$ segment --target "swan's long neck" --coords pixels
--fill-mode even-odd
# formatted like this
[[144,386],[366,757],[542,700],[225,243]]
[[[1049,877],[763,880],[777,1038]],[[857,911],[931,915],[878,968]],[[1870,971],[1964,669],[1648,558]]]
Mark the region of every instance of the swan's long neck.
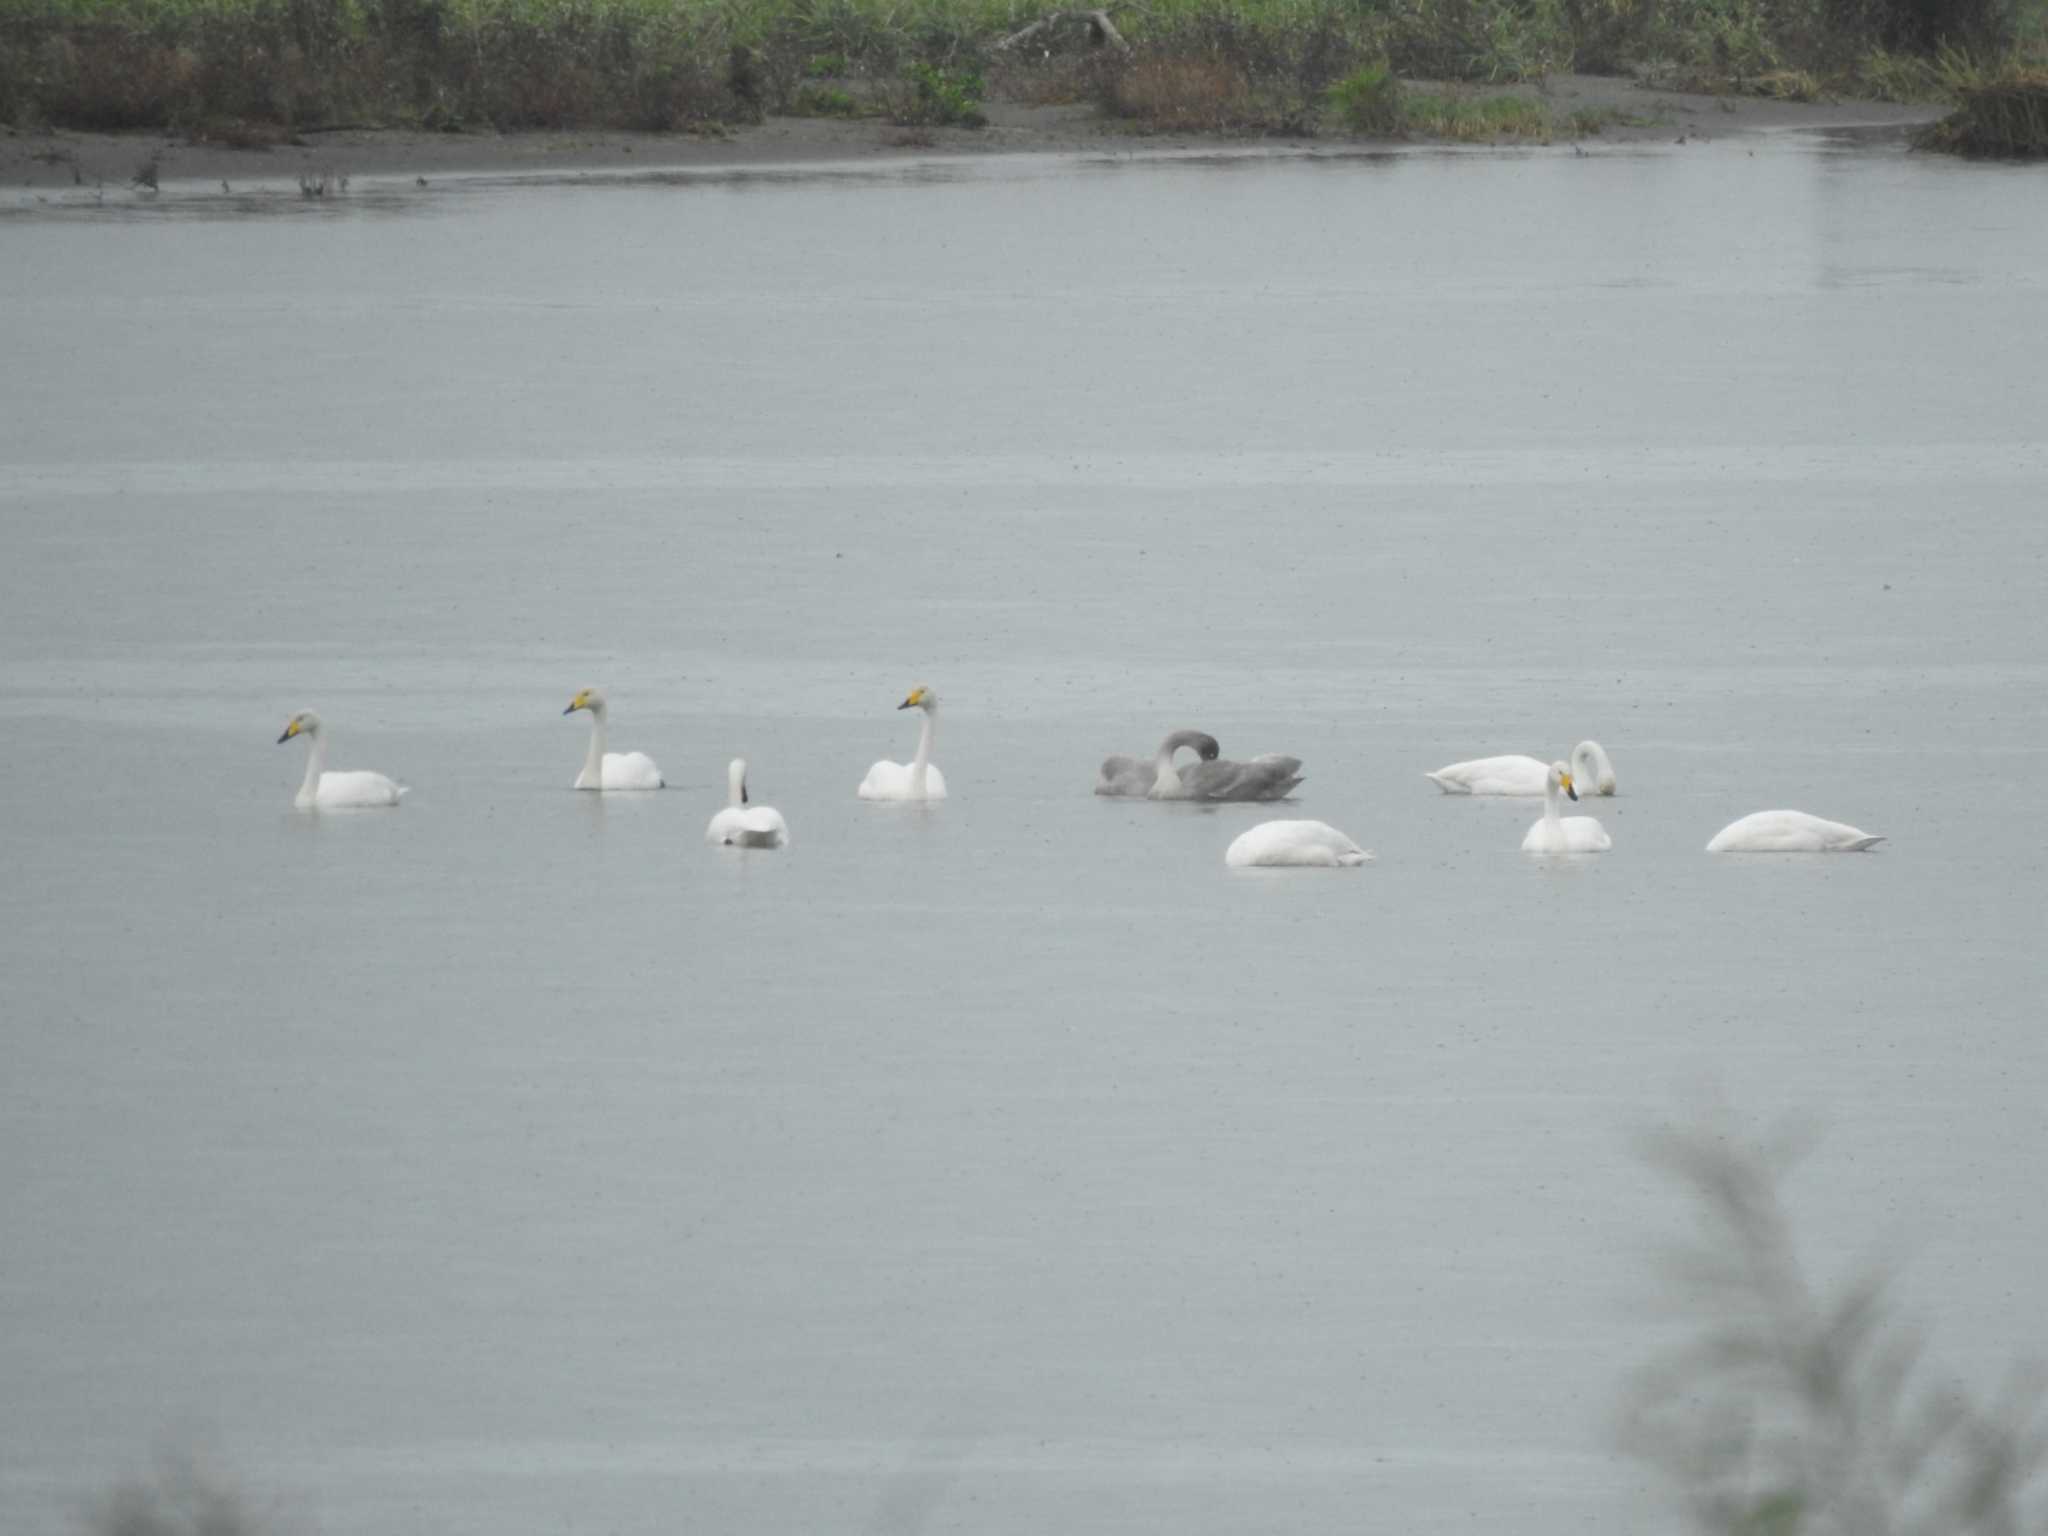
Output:
[[1175,752],[1181,743],[1172,737],[1162,746],[1155,761],[1156,775],[1154,794],[1173,794],[1180,791],[1182,784],[1173,761]]
[[296,798],[296,804],[312,804],[316,797],[320,779],[323,773],[327,746],[324,731],[316,730],[308,734],[308,748],[306,772]]
[[1555,830],[1561,828],[1561,806],[1560,787],[1554,775],[1546,779],[1544,819],[1547,825]]
[[918,747],[912,764],[911,775],[911,787],[913,795],[919,799],[927,796],[928,770],[935,731],[935,710],[928,709],[923,712],[923,720]]
[[606,743],[605,709],[600,705],[591,705],[589,709],[591,727],[587,757],[580,779],[590,787],[602,787],[602,766]]
[[729,766],[729,790],[728,803],[730,808],[740,808],[746,803],[745,780],[745,768],[742,762],[736,761]]

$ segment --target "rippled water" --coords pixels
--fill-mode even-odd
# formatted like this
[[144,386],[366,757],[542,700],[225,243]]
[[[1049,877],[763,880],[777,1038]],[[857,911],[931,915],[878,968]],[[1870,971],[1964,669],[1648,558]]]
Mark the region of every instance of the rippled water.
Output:
[[[2035,176],[1789,136],[1645,153],[990,161],[870,172],[363,187],[339,204],[169,195],[150,211],[19,208],[0,216],[9,361],[0,416],[0,976],[0,1511],[10,1529],[55,1530],[162,1436],[198,1438],[263,1499],[333,1536],[442,1532],[1624,1531],[1652,1521],[1657,1490],[1613,1449],[1620,1387],[1653,1343],[1651,1250],[1681,1209],[1630,1151],[1630,1134],[1716,1094],[1742,1119],[1809,1118],[1826,1130],[1794,1203],[1824,1273],[1889,1242],[1960,1375],[2048,1342],[2043,1156],[2038,778],[2048,766],[2048,446],[2039,391],[2048,213]],[[1089,794],[1095,763],[1185,725],[1307,760],[1300,804],[1379,852],[1357,873],[1225,872],[1222,848],[1264,811],[1104,803]],[[1484,751],[1562,752],[1587,734],[1614,754],[1611,855],[1540,862],[1515,851],[1534,804],[1439,798],[1420,770]],[[339,767],[377,767],[415,786],[400,812],[311,818],[289,810],[302,756],[272,738],[305,705],[326,715]],[[1785,804],[1890,836],[1857,859],[1708,859],[1702,843],[1735,814]],[[651,751],[672,787],[651,798],[573,795],[585,728],[558,711],[587,682],[611,690],[614,746]],[[935,686],[950,802],[926,809],[855,802],[867,762],[911,751],[911,683]],[[735,752],[795,833],[786,856],[736,856],[699,841]]]

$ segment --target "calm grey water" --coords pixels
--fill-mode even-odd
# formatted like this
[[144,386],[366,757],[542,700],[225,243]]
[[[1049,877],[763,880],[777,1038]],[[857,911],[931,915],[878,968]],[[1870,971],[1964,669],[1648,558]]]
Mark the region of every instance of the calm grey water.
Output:
[[[1660,1491],[1614,1448],[1620,1391],[1657,1340],[1653,1254],[1684,1206],[1631,1152],[1631,1135],[1716,1100],[1743,1125],[1792,1116],[1825,1132],[1793,1203],[1822,1275],[1884,1247],[1960,1377],[2046,1347],[2040,785],[2048,766],[2048,438],[2040,398],[2048,213],[2038,174],[1922,161],[1891,148],[1783,138],[1644,152],[1166,161],[1012,160],[878,172],[376,188],[324,205],[171,192],[152,210],[5,209],[0,562],[0,1525],[54,1532],[162,1440],[194,1439],[289,1522],[336,1536],[521,1532],[1630,1531],[1657,1528]],[[1089,795],[1095,762],[1185,725],[1307,760],[1299,805],[1379,852],[1362,872],[1225,872],[1223,847],[1266,810],[1110,804]],[[1588,734],[1615,757],[1611,855],[1543,862],[1516,852],[1536,804],[1439,798],[1420,770],[1492,750],[1559,754]],[[337,767],[377,767],[415,786],[397,813],[294,815],[301,753],[272,739],[306,705],[326,715]],[[1890,834],[1863,858],[1713,860],[1701,845],[1734,815],[1784,804]],[[942,807],[867,806],[852,797],[868,762],[914,744],[896,701],[917,681],[941,693]],[[614,746],[652,752],[672,786],[651,798],[572,794],[585,728],[558,712],[588,682],[611,690]],[[735,752],[795,834],[784,857],[714,852],[699,840]]]

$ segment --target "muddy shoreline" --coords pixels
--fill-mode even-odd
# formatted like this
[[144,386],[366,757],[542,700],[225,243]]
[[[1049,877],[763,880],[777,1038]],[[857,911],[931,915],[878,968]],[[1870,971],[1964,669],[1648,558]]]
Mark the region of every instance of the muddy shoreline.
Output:
[[[9,129],[0,138],[0,184],[15,190],[129,192],[142,168],[153,165],[158,184],[295,185],[301,175],[333,179],[498,175],[753,167],[1017,153],[1133,153],[1234,148],[1345,148],[1372,142],[1338,135],[1315,138],[1221,138],[1207,135],[1138,133],[1088,106],[1039,107],[991,101],[986,128],[904,128],[872,120],[772,117],[762,124],[713,133],[636,133],[607,130],[446,133],[351,127],[306,131],[272,146],[240,147],[154,131],[117,133]],[[1804,103],[1745,97],[1697,95],[1651,88],[1615,77],[1566,76],[1490,94],[1537,93],[1561,116],[1586,109],[1616,116],[1580,144],[1688,144],[1777,131],[1905,131],[1943,116],[1942,107],[1847,101]],[[1576,142],[1562,130],[1552,144]]]

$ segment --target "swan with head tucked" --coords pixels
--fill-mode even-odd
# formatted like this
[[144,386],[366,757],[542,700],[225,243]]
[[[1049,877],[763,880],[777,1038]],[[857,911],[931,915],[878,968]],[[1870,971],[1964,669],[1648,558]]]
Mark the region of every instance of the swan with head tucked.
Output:
[[566,715],[586,709],[591,715],[591,732],[586,760],[573,786],[577,790],[652,790],[664,787],[664,780],[656,764],[644,752],[610,753],[605,750],[608,707],[605,695],[597,688],[584,688],[577,693],[562,713]]
[[923,718],[917,751],[910,765],[888,760],[878,761],[871,766],[858,789],[858,797],[867,800],[898,801],[921,801],[947,798],[945,779],[939,768],[930,762],[938,703],[937,696],[928,686],[915,687],[897,708],[922,710]]
[[778,849],[788,846],[788,828],[781,814],[772,807],[750,805],[746,785],[746,762],[737,758],[728,765],[729,805],[715,814],[707,825],[706,840],[711,844],[752,848]]
[[1723,828],[1705,847],[1709,853],[1740,852],[1797,853],[1864,851],[1885,840],[1882,835],[1868,834],[1855,827],[1794,810],[1775,810],[1752,813]]
[[1374,855],[1358,846],[1350,837],[1323,821],[1305,820],[1271,820],[1254,826],[1235,838],[1226,851],[1225,862],[1230,867],[1353,867],[1371,860]]
[[1152,799],[1243,802],[1281,800],[1302,782],[1300,758],[1267,753],[1248,761],[1203,758],[1182,770],[1173,763],[1170,754],[1162,753],[1155,761],[1155,779],[1147,794]]
[[1545,854],[1605,852],[1612,847],[1611,839],[1598,820],[1590,817],[1561,817],[1560,790],[1576,802],[1579,798],[1571,771],[1564,762],[1555,762],[1546,771],[1544,815],[1530,828],[1521,845],[1523,852]]
[[327,742],[319,715],[309,710],[293,714],[277,741],[280,745],[300,735],[307,738],[309,746],[305,776],[293,800],[299,810],[395,807],[408,789],[382,774],[371,771],[324,770]]
[[[1425,775],[1445,793],[1502,796],[1533,796],[1545,793],[1549,766],[1535,757],[1513,754],[1454,763]],[[1572,752],[1571,767],[1577,781],[1591,791],[1607,797],[1616,793],[1616,779],[1612,765],[1600,743],[1585,739]]]
[[1169,764],[1178,750],[1184,747],[1193,748],[1203,762],[1214,762],[1221,753],[1216,738],[1195,730],[1178,730],[1167,736],[1153,758],[1112,755],[1102,763],[1094,793],[1101,796],[1148,797],[1163,771],[1160,764]]

